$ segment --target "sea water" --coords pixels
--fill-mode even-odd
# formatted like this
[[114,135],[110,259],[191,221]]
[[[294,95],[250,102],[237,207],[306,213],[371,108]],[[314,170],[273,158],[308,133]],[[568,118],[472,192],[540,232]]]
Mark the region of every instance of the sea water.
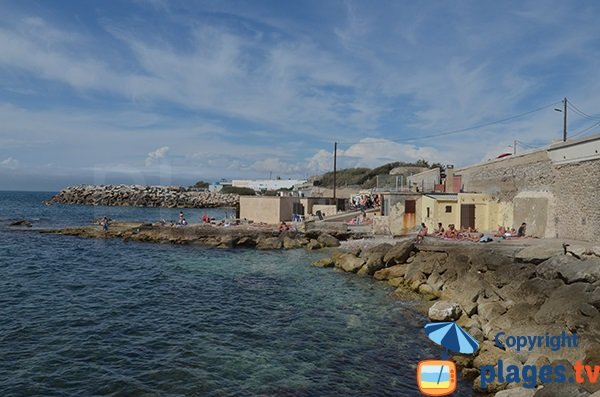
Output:
[[[104,215],[114,219],[151,221],[178,218],[179,209],[42,205],[53,193],[0,192],[0,395],[11,396],[420,396],[416,384],[416,365],[420,359],[439,358],[442,351],[426,338],[422,327],[428,320],[415,310],[415,302],[402,302],[390,297],[391,288],[369,279],[310,266],[310,262],[326,255],[302,250],[264,252],[250,249],[219,250],[200,247],[90,239],[48,234],[7,226],[14,219],[32,220],[32,229],[87,224]],[[188,220],[198,222],[204,210],[183,209]],[[469,384],[462,382],[456,395],[471,396]],[[209,216],[223,217],[227,209],[205,210]]]

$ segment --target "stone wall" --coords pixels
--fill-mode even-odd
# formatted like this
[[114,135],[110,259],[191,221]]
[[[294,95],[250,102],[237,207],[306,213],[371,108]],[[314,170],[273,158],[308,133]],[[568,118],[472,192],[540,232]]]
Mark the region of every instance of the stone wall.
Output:
[[488,162],[456,170],[456,175],[461,175],[464,192],[478,192],[494,194],[501,205],[511,204],[513,208],[513,219],[509,220],[512,224],[504,225],[517,227],[523,222],[528,223],[528,234],[540,237],[550,237],[594,241],[600,241],[600,159],[595,159],[565,164],[554,164],[545,150],[532,153]]
[[549,220],[555,225],[556,236],[593,241],[600,241],[600,160],[593,160],[554,166],[555,179],[553,191],[556,200],[556,210],[554,218]]

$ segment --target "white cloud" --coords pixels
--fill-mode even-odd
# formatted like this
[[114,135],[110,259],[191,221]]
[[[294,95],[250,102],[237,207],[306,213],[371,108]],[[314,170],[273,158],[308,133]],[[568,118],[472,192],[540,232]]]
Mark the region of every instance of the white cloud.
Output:
[[17,169],[19,165],[19,161],[11,157],[8,158],[2,161],[0,161],[0,167],[8,169]]
[[346,157],[345,163],[353,162],[357,166],[375,167],[389,162],[400,161],[411,162],[423,159],[433,162],[443,162],[445,160],[438,150],[432,147],[411,145],[399,143],[384,139],[366,138],[359,142],[350,146],[345,150],[339,150],[338,157]]
[[169,147],[168,146],[164,146],[159,148],[154,151],[150,152],[145,160],[145,167],[149,167],[157,163],[158,163],[166,157],[169,151]]

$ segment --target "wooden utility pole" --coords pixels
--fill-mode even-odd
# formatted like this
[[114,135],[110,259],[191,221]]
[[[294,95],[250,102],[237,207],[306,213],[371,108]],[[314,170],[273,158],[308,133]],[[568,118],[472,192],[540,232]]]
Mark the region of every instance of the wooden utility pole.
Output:
[[337,142],[335,142],[334,145],[333,167],[333,198],[336,199],[336,180],[337,166],[336,161],[337,163]]
[[516,138],[513,142],[513,155],[516,155],[517,151],[517,142]]

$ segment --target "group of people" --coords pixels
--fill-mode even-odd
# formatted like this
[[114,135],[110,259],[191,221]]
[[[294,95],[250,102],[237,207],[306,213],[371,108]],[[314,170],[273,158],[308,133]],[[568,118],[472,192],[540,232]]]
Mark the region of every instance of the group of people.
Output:
[[[454,239],[474,241],[480,241],[485,236],[482,234],[475,228],[470,227],[457,229],[454,224],[449,224],[445,230],[442,223],[438,221],[438,228],[436,229],[430,235],[428,228],[425,223],[421,223],[421,228],[418,233],[416,239],[416,243],[419,243],[423,241],[424,237],[429,236],[447,239]],[[518,230],[513,229],[515,228],[508,229],[503,226],[499,226],[498,232],[493,236],[496,237],[504,238],[519,237],[525,237],[526,233],[526,223],[522,223]]]
[[521,237],[525,237],[526,235],[526,229],[527,225],[524,221],[521,225],[516,231],[514,227],[510,229],[501,225],[498,226],[498,231],[493,235],[496,237],[504,238]]
[[352,208],[364,210],[377,207],[380,205],[380,199],[379,195],[356,195],[350,198],[350,203]]

